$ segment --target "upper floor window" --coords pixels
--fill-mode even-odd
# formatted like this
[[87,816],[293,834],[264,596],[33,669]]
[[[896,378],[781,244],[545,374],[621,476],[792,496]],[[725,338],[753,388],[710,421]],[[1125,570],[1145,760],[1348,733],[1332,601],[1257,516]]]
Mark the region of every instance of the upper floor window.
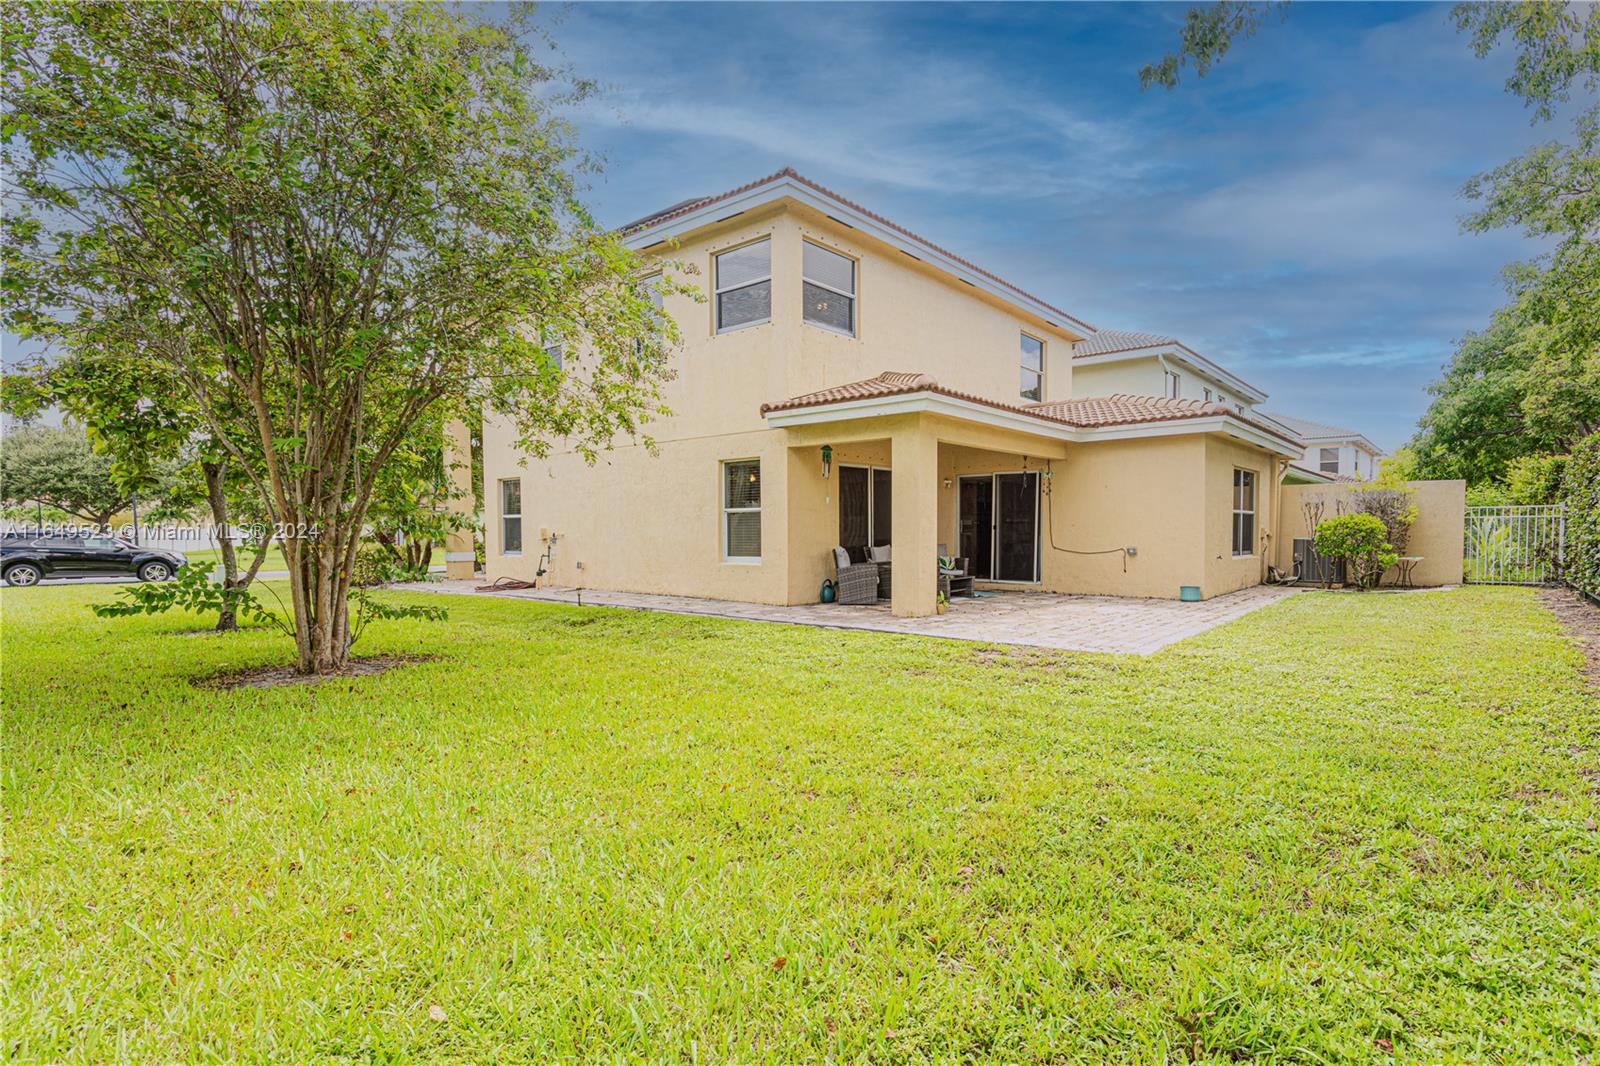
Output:
[[803,245],[803,287],[804,321],[831,330],[853,336],[855,332],[856,265],[854,260],[807,241]]
[[[641,279],[639,283],[646,298],[652,304],[658,337],[664,322],[664,311],[663,274],[658,272]],[[646,352],[648,341],[641,337],[635,340],[634,349],[636,358],[642,359]]]
[[1324,447],[1319,449],[1319,468],[1321,472],[1330,473],[1338,473],[1339,467],[1339,449],[1335,447]]
[[556,333],[545,333],[542,340],[543,350],[547,358],[556,370],[564,369],[564,340]]
[[1256,472],[1236,468],[1233,472],[1232,551],[1235,556],[1254,554],[1256,513],[1255,502]]
[[717,333],[767,322],[771,320],[771,245],[769,237],[716,255],[714,261],[714,299]]
[[1175,399],[1179,398],[1181,389],[1181,379],[1179,374],[1169,370],[1164,370],[1164,395],[1168,398]]
[[1043,370],[1044,342],[1023,332],[1020,336],[1020,395],[1024,399],[1042,403],[1043,391]]
[[1208,386],[1203,389],[1204,402],[1210,403],[1213,399],[1213,395],[1212,391]]

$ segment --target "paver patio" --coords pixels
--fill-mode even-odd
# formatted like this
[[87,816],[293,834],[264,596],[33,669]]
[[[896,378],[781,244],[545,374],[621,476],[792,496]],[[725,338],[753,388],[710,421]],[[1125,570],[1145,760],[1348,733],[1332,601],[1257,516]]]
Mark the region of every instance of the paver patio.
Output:
[[1270,586],[1257,586],[1201,602],[1010,592],[954,600],[947,615],[912,618],[894,617],[887,602],[869,606],[826,604],[783,606],[690,597],[554,587],[526,590],[476,591],[481,582],[459,580],[395,586],[409,590],[451,594],[499,596],[551,603],[613,607],[825,627],[877,631],[1073,651],[1149,654],[1293,594],[1297,590]]

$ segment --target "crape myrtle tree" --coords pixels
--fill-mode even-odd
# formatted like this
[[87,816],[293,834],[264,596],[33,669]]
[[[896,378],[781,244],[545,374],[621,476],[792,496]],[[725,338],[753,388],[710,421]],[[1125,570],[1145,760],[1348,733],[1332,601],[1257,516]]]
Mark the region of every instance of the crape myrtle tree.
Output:
[[[571,132],[550,113],[559,94],[584,91],[534,59],[516,19],[492,26],[438,4],[12,4],[3,33],[3,160],[10,178],[5,215],[3,310],[8,328],[65,348],[86,333],[167,373],[254,487],[279,534],[288,566],[298,668],[325,673],[346,665],[350,640],[349,573],[382,471],[417,425],[482,407],[514,424],[520,447],[542,456],[556,439],[591,460],[619,433],[637,437],[659,403],[672,327],[658,318],[632,253],[593,223],[578,200]],[[565,365],[539,346],[540,333],[564,338]]]

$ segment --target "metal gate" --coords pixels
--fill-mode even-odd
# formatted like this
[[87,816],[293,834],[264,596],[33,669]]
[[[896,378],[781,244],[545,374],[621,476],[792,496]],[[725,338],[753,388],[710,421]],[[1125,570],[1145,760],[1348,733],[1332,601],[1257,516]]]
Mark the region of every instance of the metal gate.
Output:
[[1564,556],[1565,504],[1525,506],[1467,507],[1465,523],[1465,580],[1469,583],[1541,585],[1558,579]]

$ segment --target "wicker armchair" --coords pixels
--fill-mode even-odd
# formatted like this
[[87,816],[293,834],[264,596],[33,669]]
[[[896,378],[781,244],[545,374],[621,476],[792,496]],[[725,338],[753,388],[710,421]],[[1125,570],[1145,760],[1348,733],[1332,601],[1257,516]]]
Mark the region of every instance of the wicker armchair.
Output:
[[837,576],[836,585],[838,602],[842,604],[874,604],[878,598],[878,569],[876,564],[869,562],[862,562],[836,568]]

